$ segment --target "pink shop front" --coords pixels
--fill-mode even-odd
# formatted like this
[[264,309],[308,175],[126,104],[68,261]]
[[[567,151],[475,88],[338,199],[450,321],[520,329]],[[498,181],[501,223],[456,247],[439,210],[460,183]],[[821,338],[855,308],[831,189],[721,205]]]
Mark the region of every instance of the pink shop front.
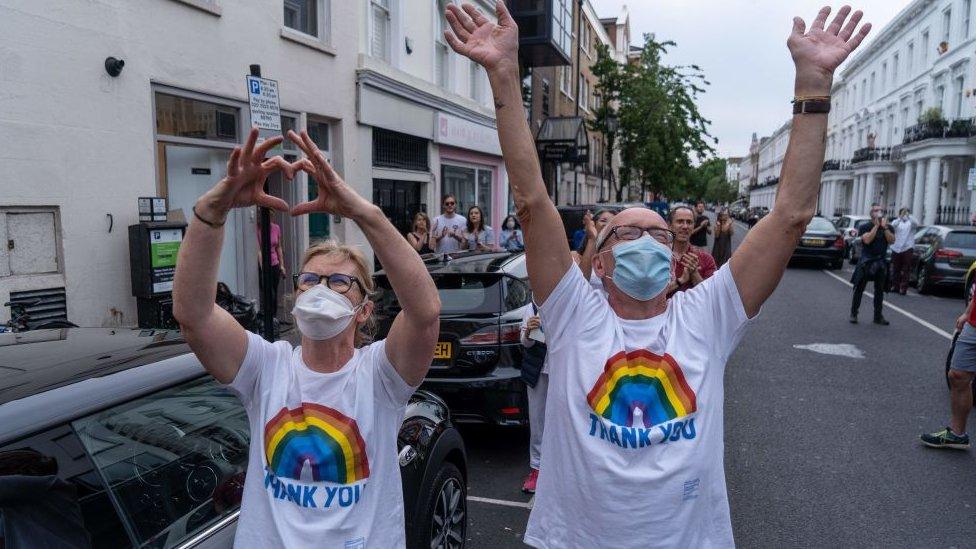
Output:
[[[435,119],[434,141],[437,145],[437,155],[439,167],[440,196],[453,193],[458,202],[458,212],[465,215],[471,206],[476,205],[482,209],[489,224],[494,230],[496,242],[502,221],[511,210],[506,174],[495,129],[439,112]],[[440,197],[429,209],[432,216],[440,213]]]

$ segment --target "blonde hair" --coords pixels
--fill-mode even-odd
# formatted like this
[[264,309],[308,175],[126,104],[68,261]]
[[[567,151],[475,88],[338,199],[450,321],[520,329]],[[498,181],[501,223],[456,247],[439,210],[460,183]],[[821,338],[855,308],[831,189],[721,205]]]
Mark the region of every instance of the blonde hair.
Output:
[[[339,243],[331,238],[313,245],[304,252],[301,264],[303,270],[312,259],[319,256],[342,261],[347,260],[352,262],[355,266],[356,275],[362,285],[366,299],[371,298],[375,290],[375,283],[372,277],[372,270],[366,258],[361,251],[356,248]],[[376,321],[371,311],[366,321],[357,328],[354,345],[358,348],[372,341],[375,334]]]

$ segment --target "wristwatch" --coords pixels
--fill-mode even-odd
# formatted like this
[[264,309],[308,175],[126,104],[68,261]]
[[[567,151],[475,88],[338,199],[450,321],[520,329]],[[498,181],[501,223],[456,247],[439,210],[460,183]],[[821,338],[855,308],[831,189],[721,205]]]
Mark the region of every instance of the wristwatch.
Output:
[[831,104],[829,96],[824,98],[797,98],[792,101],[793,105],[793,114],[822,114],[829,113],[831,108]]

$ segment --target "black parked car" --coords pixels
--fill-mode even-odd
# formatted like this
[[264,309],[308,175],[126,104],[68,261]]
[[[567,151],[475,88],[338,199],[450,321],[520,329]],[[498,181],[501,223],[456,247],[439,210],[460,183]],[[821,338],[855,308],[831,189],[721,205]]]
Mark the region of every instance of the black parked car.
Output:
[[965,284],[968,269],[976,259],[976,228],[968,227],[953,227],[934,225],[916,233],[910,275],[910,281],[916,286],[920,293],[928,293],[937,286],[962,290]]
[[[126,329],[63,329],[0,334],[0,525],[0,546],[9,549],[24,547],[231,547],[234,538],[247,465],[250,436],[247,415],[239,400],[209,376],[176,332]],[[462,441],[442,400],[420,390],[412,397],[398,436],[408,542],[411,547],[440,547],[445,538],[465,540],[466,457]]]
[[[438,290],[441,299],[440,334],[432,366],[421,388],[435,393],[446,401],[455,421],[482,422],[504,425],[521,425],[527,423],[527,400],[524,383],[520,380],[522,351],[520,340],[520,323],[526,307],[532,307],[524,253],[490,252],[463,252],[448,256],[447,260],[438,259],[425,262]],[[378,322],[378,337],[384,337],[400,308],[396,297],[384,273],[380,271],[376,276],[378,294],[375,309]]]
[[831,269],[842,269],[845,250],[845,245],[843,237],[830,221],[822,217],[814,217],[808,225],[792,257],[796,259],[803,259],[821,261]]

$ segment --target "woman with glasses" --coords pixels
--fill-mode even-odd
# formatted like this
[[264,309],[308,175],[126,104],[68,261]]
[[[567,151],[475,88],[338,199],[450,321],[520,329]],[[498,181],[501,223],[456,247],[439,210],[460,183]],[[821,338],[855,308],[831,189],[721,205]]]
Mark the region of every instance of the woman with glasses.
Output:
[[431,245],[430,221],[426,213],[418,211],[414,217],[411,232],[407,234],[407,239],[411,246],[421,255],[433,253]]
[[[173,289],[174,311],[186,341],[206,369],[240,398],[249,416],[251,440],[241,514],[237,524],[235,546],[244,548],[333,546],[405,547],[403,500],[395,438],[409,398],[427,373],[437,336],[440,301],[435,287],[420,258],[377,207],[361,197],[339,177],[306,133],[287,135],[307,156],[291,164],[279,157],[265,159],[266,153],[283,141],[279,136],[257,145],[257,129],[252,130],[244,147],[233,149],[226,177],[198,200],[179,254]],[[358,249],[328,241],[306,250],[296,279],[294,315],[302,340],[298,348],[285,341],[270,343],[242,328],[226,311],[214,305],[214,290],[223,235],[223,225],[231,209],[259,205],[287,212],[288,204],[263,192],[263,183],[270,172],[281,171],[290,180],[298,170],[308,172],[318,185],[318,198],[291,208],[292,216],[321,211],[351,219],[361,228],[385,270],[402,308],[384,341],[368,342],[374,304],[369,300],[373,287],[369,263]]]
[[462,246],[465,249],[475,251],[490,251],[496,249],[493,231],[491,227],[485,224],[484,216],[480,207],[475,205],[469,208],[467,216],[467,223]]

